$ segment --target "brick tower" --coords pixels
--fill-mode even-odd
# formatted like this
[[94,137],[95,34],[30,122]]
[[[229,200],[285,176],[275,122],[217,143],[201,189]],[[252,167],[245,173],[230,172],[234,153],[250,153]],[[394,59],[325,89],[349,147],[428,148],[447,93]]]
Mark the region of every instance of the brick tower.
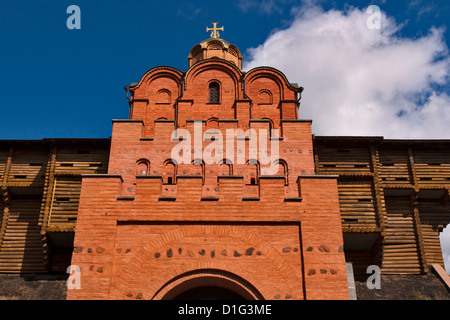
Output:
[[212,37],[194,46],[188,56],[189,69],[184,72],[164,66],[154,68],[146,72],[139,82],[126,88],[130,103],[130,115],[128,120],[113,120],[108,174],[83,175],[71,268],[80,267],[80,289],[68,289],[68,299],[169,299],[201,297],[259,299],[349,299],[336,175],[315,175],[311,120],[299,120],[298,109],[302,88],[289,82],[281,71],[268,67],[259,67],[246,72],[242,72],[242,57],[237,47],[222,39],[213,31]]

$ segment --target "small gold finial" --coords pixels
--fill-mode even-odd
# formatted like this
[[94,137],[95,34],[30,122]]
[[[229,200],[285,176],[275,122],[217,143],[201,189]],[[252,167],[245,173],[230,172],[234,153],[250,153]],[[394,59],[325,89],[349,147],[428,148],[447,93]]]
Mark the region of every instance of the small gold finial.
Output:
[[211,38],[219,38],[220,36],[219,32],[217,31],[224,31],[224,27],[222,27],[218,28],[217,26],[218,22],[213,22],[213,28],[210,28],[206,27],[206,32],[212,31],[211,36]]

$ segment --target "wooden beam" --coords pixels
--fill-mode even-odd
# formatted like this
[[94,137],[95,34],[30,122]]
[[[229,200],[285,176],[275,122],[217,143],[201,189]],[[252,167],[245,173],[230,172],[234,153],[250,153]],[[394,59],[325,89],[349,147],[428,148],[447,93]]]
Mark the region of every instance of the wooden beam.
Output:
[[418,191],[418,181],[416,169],[414,159],[413,152],[411,147],[408,147],[408,151],[409,165],[410,170],[412,179],[412,183],[415,190]]
[[373,177],[373,187],[375,195],[375,207],[377,215],[377,222],[380,227],[382,238],[385,234],[385,227],[386,229],[385,223],[386,215],[383,209],[383,192],[380,175],[379,153],[377,145],[371,144],[370,148],[371,156],[371,162]]
[[46,177],[46,183],[44,187],[45,193],[44,191],[43,206],[41,212],[43,216],[43,221],[41,230],[45,233],[45,229],[48,224],[49,215],[50,213],[50,209],[52,202],[52,195],[53,197],[52,190],[54,189],[55,181],[55,171],[56,155],[57,147],[53,142],[49,156],[48,164],[47,168]]
[[14,151],[14,147],[10,147],[7,159],[4,176],[3,177],[2,185],[2,189],[6,188],[9,177],[9,176],[11,169],[12,159]]
[[2,196],[1,194],[2,198],[2,199],[5,204],[9,204],[11,199],[10,193],[8,188],[6,186],[2,186],[1,188]]
[[41,208],[40,214],[42,221],[41,229],[40,233],[44,252],[44,264],[48,271],[52,270],[51,269],[51,260],[50,262],[51,255],[46,234],[46,226],[47,226],[50,214],[51,206],[53,199],[53,195],[52,190],[54,190],[55,180],[55,172],[56,154],[57,148],[54,141],[52,144],[49,155],[47,167],[44,187],[44,191]]
[[1,249],[8,221],[9,215],[9,207],[10,197],[9,192],[7,186],[8,179],[11,168],[12,158],[14,152],[14,148],[10,147],[6,163],[4,175],[3,177],[1,189],[2,189],[2,196],[4,204],[2,219],[0,222],[0,249]]
[[313,143],[314,160],[315,166],[315,170],[316,174],[319,174],[320,172],[319,160],[319,156],[318,152],[317,143]]
[[0,222],[0,251],[1,249],[5,232],[8,220],[9,214],[9,205],[7,204],[6,203],[3,209],[2,219]]
[[413,222],[414,230],[416,234],[416,239],[419,251],[419,254],[418,254],[421,265],[422,271],[424,273],[428,273],[429,271],[424,245],[424,241],[423,234],[421,228],[420,216],[418,207],[418,192],[412,192],[410,196],[410,200],[411,210],[413,218]]

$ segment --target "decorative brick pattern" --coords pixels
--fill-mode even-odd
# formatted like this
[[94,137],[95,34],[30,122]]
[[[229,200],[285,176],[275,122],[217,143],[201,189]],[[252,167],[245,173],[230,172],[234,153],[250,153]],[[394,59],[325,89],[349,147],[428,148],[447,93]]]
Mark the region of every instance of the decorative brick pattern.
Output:
[[[72,263],[81,267],[81,289],[68,291],[68,299],[170,299],[189,287],[206,283],[226,287],[249,299],[348,299],[348,293],[336,176],[315,176],[311,128],[311,121],[297,120],[299,89],[292,87],[282,73],[272,68],[256,68],[245,74],[233,63],[218,59],[205,59],[197,62],[184,74],[173,68],[161,67],[150,70],[131,91],[132,112],[130,120],[114,120],[108,174],[83,176]],[[276,175],[264,176],[258,163],[255,171],[249,170],[249,164],[240,164],[233,160],[220,163],[207,164],[203,162],[177,163],[169,172],[165,167],[174,147],[182,141],[171,136],[175,128],[185,129],[194,137],[194,120],[201,120],[202,141],[206,130],[247,129],[280,129],[280,136],[267,138],[268,153],[279,151],[280,170]],[[241,153],[248,161],[254,151],[251,138],[235,139],[236,147],[235,154]],[[220,85],[220,104],[208,104],[210,80]],[[200,147],[192,140],[192,160],[209,150],[212,139],[205,139]],[[279,150],[271,150],[271,142],[276,138]]]

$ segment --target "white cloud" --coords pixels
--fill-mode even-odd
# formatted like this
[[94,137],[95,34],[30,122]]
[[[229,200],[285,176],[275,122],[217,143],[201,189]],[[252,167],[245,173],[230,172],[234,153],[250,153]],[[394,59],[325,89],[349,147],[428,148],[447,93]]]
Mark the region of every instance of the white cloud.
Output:
[[[439,88],[445,87],[449,88],[450,70],[450,59],[444,39],[442,29],[432,28],[426,36],[415,38],[403,38],[396,35],[403,26],[381,11],[381,30],[372,30],[367,27],[367,20],[370,15],[364,10],[352,8],[345,12],[336,10],[325,11],[314,5],[314,1],[305,1],[306,5],[292,10],[294,18],[290,26],[283,30],[274,31],[263,44],[248,51],[249,60],[244,63],[244,70],[266,65],[275,67],[283,72],[291,82],[297,82],[305,88],[301,102],[300,117],[304,119],[313,119],[313,132],[317,135],[356,135],[367,136],[372,135],[398,139],[416,138],[421,139],[450,139],[450,96]],[[450,230],[449,226],[442,236],[443,249],[446,267],[450,272]]]
[[306,89],[302,95],[300,117],[313,119],[313,132],[318,135],[377,135],[389,138],[450,138],[450,96],[435,89],[437,85],[446,85],[450,74],[450,60],[443,37],[443,30],[432,28],[427,36],[415,39],[401,38],[395,34],[402,27],[382,12],[380,30],[370,30],[367,26],[367,20],[370,15],[363,10],[352,8],[345,12],[336,10],[324,11],[315,6],[308,6],[293,11],[296,17],[289,28],[272,33],[263,45],[248,50],[250,58],[243,67],[247,70],[262,65],[270,65],[284,72],[290,81],[298,83]]

